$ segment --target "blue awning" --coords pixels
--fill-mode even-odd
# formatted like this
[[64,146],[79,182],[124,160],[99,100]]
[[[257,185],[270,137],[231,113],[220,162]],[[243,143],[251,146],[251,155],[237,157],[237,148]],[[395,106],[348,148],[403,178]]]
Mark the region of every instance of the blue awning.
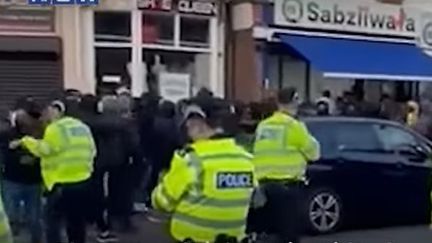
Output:
[[406,43],[395,43],[375,41],[357,40],[322,37],[315,37],[296,35],[282,34],[278,36],[282,42],[292,48],[312,64],[312,66],[324,73],[324,77],[335,78],[353,78],[379,80],[423,81],[432,81],[432,58],[423,53],[421,49],[412,44]]

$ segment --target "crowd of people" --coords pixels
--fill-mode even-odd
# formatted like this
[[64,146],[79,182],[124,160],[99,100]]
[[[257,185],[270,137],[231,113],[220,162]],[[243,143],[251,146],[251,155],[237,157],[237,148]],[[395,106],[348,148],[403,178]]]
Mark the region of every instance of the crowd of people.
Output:
[[[94,162],[85,209],[88,221],[95,224],[99,232],[97,238],[98,242],[114,242],[118,239],[112,232],[113,224],[119,231],[134,231],[134,226],[131,220],[135,200],[141,200],[149,207],[151,206],[150,197],[151,192],[157,185],[161,171],[168,169],[175,150],[181,148],[189,141],[180,124],[182,111],[189,104],[186,99],[176,104],[149,93],[144,94],[138,99],[132,97],[127,89],[120,88],[115,93],[98,97],[91,94],[82,94],[76,90],[68,90],[59,95],[55,94],[64,104],[64,115],[81,121],[89,127],[95,143],[97,153]],[[11,147],[10,143],[26,136],[42,139],[46,125],[43,116],[45,102],[31,97],[24,97],[16,102],[8,117],[0,122],[0,153],[2,188],[2,195],[6,212],[14,235],[18,235],[25,225],[30,229],[31,243],[44,243],[43,219],[42,204],[45,192],[41,172],[40,159],[23,146]],[[213,93],[203,88],[196,96],[203,99],[212,97]],[[232,110],[227,106],[228,113]]]
[[[66,115],[82,120],[89,126],[93,135],[98,151],[94,164],[94,172],[92,176],[91,196],[92,200],[86,200],[89,217],[97,224],[100,234],[98,238],[100,242],[112,241],[116,237],[110,233],[112,219],[116,220],[122,229],[127,230],[131,229],[130,217],[134,192],[133,189],[139,185],[141,174],[136,171],[145,171],[147,163],[154,165],[152,174],[156,174],[169,163],[169,156],[179,145],[180,141],[173,141],[180,136],[171,136],[173,132],[177,131],[174,121],[175,105],[168,102],[161,102],[155,97],[143,97],[140,109],[139,115],[132,116],[132,100],[127,93],[116,95],[105,96],[99,99],[92,95],[82,95],[75,91],[69,91],[65,93]],[[7,120],[3,124],[0,135],[2,171],[2,190],[5,209],[9,218],[13,233],[17,235],[22,227],[24,215],[31,232],[31,243],[45,242],[42,239],[42,202],[43,190],[40,164],[37,158],[24,148],[10,149],[9,142],[27,135],[38,138],[42,137],[44,124],[41,123],[42,108],[39,103],[30,96],[18,101]],[[157,176],[152,175],[152,180],[157,182]],[[22,202],[24,206],[24,213],[21,207]],[[141,139],[140,134],[145,134]]]
[[[260,147],[259,138],[274,129],[273,122],[292,124],[291,112],[293,108],[299,115],[335,115],[376,117],[397,120],[417,129],[422,123],[419,106],[416,102],[411,101],[397,111],[390,97],[384,95],[378,106],[359,101],[352,93],[346,93],[343,98],[334,99],[330,91],[324,91],[321,98],[312,103],[305,103],[297,108],[298,94],[294,89],[285,95],[285,103],[281,102],[281,96],[275,103],[261,104],[260,109],[248,108],[215,98],[209,90],[203,89],[193,99],[202,102],[209,100],[218,101],[218,109],[223,110],[219,115],[217,126],[199,122],[207,119],[211,111],[204,111],[200,108],[190,111],[191,100],[184,100],[174,103],[150,93],[143,94],[139,99],[133,98],[127,89],[121,88],[115,93],[98,97],[91,94],[82,94],[76,90],[68,90],[50,100],[48,107],[55,108],[49,115],[52,119],[62,115],[76,120],[64,120],[65,125],[82,123],[90,129],[92,139],[86,141],[86,146],[95,146],[95,158],[89,158],[92,162],[91,179],[85,181],[87,190],[79,195],[86,198],[83,204],[69,203],[70,212],[85,215],[85,221],[94,224],[98,229],[97,242],[114,242],[118,240],[112,229],[131,232],[135,228],[131,220],[135,200],[142,199],[147,207],[156,206],[163,209],[173,210],[167,203],[165,188],[159,186],[161,172],[168,171],[176,159],[180,161],[184,160],[184,154],[177,156],[175,151],[184,151],[185,145],[189,144],[196,145],[197,150],[208,149],[194,144],[193,137],[213,137],[222,127],[224,137],[239,137],[241,120],[262,120],[270,116],[269,125],[261,124],[262,134],[255,137],[255,150]],[[3,203],[13,234],[18,235],[25,225],[30,231],[30,243],[38,243],[45,242],[42,236],[52,234],[56,237],[45,224],[56,224],[47,221],[47,217],[43,217],[43,198],[48,194],[45,204],[49,204],[53,193],[46,189],[46,176],[39,160],[45,159],[43,149],[37,141],[46,136],[46,102],[42,102],[32,97],[24,97],[16,102],[8,117],[0,123],[0,152],[2,191]],[[304,167],[307,161],[298,159],[299,172],[290,178],[264,177],[264,184],[289,184],[293,186],[301,186]],[[300,123],[294,127],[304,140],[304,150],[313,139]],[[229,141],[225,141],[226,145],[220,152],[223,158],[226,149],[231,148],[239,156],[244,154]],[[166,187],[173,186],[178,187],[188,177],[181,177],[176,180],[165,178],[165,182],[172,180]],[[62,188],[62,194],[78,195],[77,185],[71,188],[67,187]],[[303,155],[308,152],[313,160],[318,158],[319,152],[315,146],[311,151],[303,151]],[[297,197],[296,193],[283,191],[283,186],[281,192],[287,198]],[[276,216],[283,205],[278,206],[268,211]],[[298,137],[293,138],[287,135],[288,144],[299,142]],[[249,185],[252,189],[257,182],[252,183],[252,178],[244,194],[250,195]],[[277,157],[263,157],[263,162],[267,163]],[[278,159],[274,163],[275,168],[283,168]],[[275,202],[279,200],[277,193],[269,198]],[[267,144],[263,143],[263,154],[267,153]],[[427,125],[423,132],[427,137],[429,129]],[[73,234],[81,229],[67,229]],[[244,165],[244,161],[237,161],[240,167]],[[232,178],[240,175],[233,172]],[[272,189],[281,191],[281,187],[277,187]],[[285,222],[291,226],[296,222]],[[198,212],[202,216],[208,212]],[[297,104],[294,109],[290,104]],[[255,126],[250,132],[254,134]],[[80,243],[79,239],[74,241]]]
[[369,102],[351,92],[345,92],[343,96],[335,99],[334,98],[329,90],[323,92],[321,97],[312,104],[305,104],[305,106],[312,106],[312,114],[316,115],[325,116],[333,115],[340,116],[354,116],[375,118],[386,119],[396,121],[406,125],[416,130],[428,138],[432,138],[432,131],[427,127],[427,123],[430,123],[429,115],[430,105],[426,102],[421,106],[416,100],[408,100],[405,102],[396,102],[394,98],[387,94],[383,94],[378,103]]

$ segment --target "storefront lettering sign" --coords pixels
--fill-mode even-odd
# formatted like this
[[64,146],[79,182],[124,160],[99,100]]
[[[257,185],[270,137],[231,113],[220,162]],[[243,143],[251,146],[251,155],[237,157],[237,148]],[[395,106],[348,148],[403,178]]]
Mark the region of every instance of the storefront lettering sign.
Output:
[[139,9],[159,11],[173,11],[177,12],[190,14],[209,15],[215,15],[217,12],[217,6],[215,1],[205,0],[138,0],[138,7]]
[[332,0],[321,1],[317,0],[275,0],[275,24],[282,26],[340,31],[398,36],[411,37],[416,37],[416,20],[413,12],[401,6],[396,5],[384,4],[378,2],[372,3],[362,2],[358,1]]
[[28,4],[31,5],[97,5],[99,4],[99,0],[28,0]]
[[0,6],[8,6],[15,5],[15,6],[19,5],[24,6],[24,5],[28,5],[27,1],[29,0],[0,0]]
[[172,0],[139,0],[138,2],[138,6],[140,9],[151,10],[167,11],[171,11],[172,9]]
[[215,15],[217,10],[216,8],[217,8],[216,4],[213,2],[200,1],[184,0],[179,0],[178,4],[178,8],[179,12],[187,13],[191,13],[207,15]]
[[6,5],[5,1],[0,1],[0,31],[15,32],[54,32],[54,8],[47,6],[29,6],[20,4],[18,0],[13,4]]

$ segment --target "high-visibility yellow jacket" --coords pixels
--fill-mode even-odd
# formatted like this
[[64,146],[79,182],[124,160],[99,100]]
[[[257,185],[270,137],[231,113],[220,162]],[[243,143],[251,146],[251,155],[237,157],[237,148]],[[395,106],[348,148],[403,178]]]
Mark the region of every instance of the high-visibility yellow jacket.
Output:
[[48,125],[45,131],[44,136],[41,140],[26,136],[22,138],[21,143],[25,147],[34,155],[41,158],[41,162],[42,176],[46,187],[50,192],[57,183],[67,183],[80,182],[90,178],[93,170],[93,163],[96,152],[95,144],[91,132],[87,125],[76,119],[68,117],[64,117]]
[[188,150],[176,153],[173,158],[170,169],[152,193],[152,203],[155,208],[172,214],[171,225],[171,234],[177,240],[182,240],[190,238],[198,242],[213,242],[218,233],[240,238],[244,237],[247,217],[251,196],[254,188],[257,184],[254,173],[254,168],[251,161],[252,157],[242,148],[237,145],[233,139],[220,138],[207,140],[193,143]]
[[306,127],[303,123],[284,113],[280,112],[275,112],[272,116],[266,119],[259,124],[256,132],[256,136],[254,146],[254,163],[257,175],[259,180],[264,179],[286,179],[303,180],[305,175],[306,166],[308,161],[318,160],[320,153],[320,148],[319,144],[313,136],[308,131]]
[[4,210],[3,203],[3,201],[0,197],[0,242],[3,243],[13,243],[12,236],[8,219],[6,214]]

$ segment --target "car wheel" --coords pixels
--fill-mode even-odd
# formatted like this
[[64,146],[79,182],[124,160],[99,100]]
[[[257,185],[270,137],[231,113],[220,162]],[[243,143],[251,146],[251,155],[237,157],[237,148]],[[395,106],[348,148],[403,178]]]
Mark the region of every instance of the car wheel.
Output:
[[319,234],[324,234],[332,232],[336,230],[340,227],[343,218],[342,215],[343,211],[342,202],[339,196],[333,190],[325,188],[312,190],[309,194],[307,200],[306,221],[308,230],[312,233]]

